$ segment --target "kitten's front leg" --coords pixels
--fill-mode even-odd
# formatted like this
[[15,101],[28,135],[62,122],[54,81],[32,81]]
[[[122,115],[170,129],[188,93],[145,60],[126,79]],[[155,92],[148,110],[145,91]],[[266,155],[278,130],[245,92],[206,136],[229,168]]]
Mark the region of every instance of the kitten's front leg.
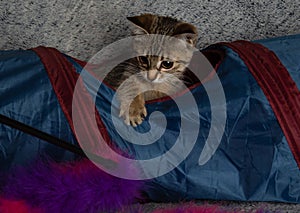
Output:
[[124,118],[124,122],[128,125],[131,125],[135,127],[143,122],[145,116],[146,118],[147,114],[147,111],[145,107],[145,102],[144,95],[142,94],[140,94],[136,96],[131,103],[128,103],[127,100],[119,100],[121,101],[120,110],[120,114],[119,116]]

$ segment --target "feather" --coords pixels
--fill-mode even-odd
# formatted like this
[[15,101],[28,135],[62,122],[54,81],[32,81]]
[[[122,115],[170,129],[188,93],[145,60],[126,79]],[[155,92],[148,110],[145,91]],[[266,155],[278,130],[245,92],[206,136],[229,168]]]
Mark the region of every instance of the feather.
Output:
[[39,160],[33,165],[16,169],[8,175],[3,191],[5,198],[16,200],[23,200],[30,206],[42,209],[46,212],[110,212],[121,209],[125,206],[133,203],[141,198],[141,190],[143,186],[143,182],[123,179],[112,176],[104,172],[87,159],[76,161],[77,162],[57,163],[47,160]]

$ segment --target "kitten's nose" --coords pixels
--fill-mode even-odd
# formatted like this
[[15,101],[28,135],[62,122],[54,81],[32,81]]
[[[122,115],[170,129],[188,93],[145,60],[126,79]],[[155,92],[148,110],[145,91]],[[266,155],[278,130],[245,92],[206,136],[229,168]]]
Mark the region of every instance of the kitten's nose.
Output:
[[157,79],[159,72],[156,70],[150,70],[147,72],[147,76],[148,80],[153,81],[156,79]]

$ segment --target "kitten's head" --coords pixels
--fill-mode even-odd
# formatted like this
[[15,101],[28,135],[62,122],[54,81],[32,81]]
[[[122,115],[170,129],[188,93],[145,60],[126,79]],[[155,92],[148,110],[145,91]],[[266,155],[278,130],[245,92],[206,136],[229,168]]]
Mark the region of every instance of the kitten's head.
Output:
[[[154,34],[166,36],[166,39],[171,37],[177,39],[173,39],[177,43],[181,43],[181,45],[167,45],[169,46],[160,45],[165,41],[161,41],[162,37],[155,38],[151,37],[152,41],[148,42],[143,41],[142,44],[135,46],[136,50],[142,55],[136,58],[141,71],[146,71],[145,79],[151,82],[162,82],[171,74],[179,78],[183,77],[183,73],[188,65],[191,59],[193,51],[193,48],[196,44],[198,35],[196,27],[191,24],[177,20],[173,18],[149,14],[145,14],[140,16],[128,17],[128,20],[133,24],[132,33],[134,36],[139,35],[145,35],[145,36]],[[153,55],[153,50],[155,47],[154,54]],[[172,55],[172,58],[167,56]]]

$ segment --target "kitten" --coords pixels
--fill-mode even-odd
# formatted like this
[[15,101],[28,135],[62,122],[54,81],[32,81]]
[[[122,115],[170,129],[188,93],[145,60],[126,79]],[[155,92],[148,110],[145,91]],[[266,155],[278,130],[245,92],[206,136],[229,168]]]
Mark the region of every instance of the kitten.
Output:
[[[173,94],[180,89],[178,86],[178,80],[175,80],[169,76],[173,75],[177,77],[176,79],[182,79],[192,55],[192,51],[189,53],[180,49],[173,50],[173,55],[177,56],[176,60],[167,59],[162,55],[148,55],[147,50],[152,47],[150,43],[150,47],[140,46],[142,45],[137,46],[139,52],[143,52],[144,54],[138,57],[127,60],[116,67],[107,75],[104,81],[110,85],[115,89],[118,89],[118,98],[120,102],[120,117],[123,117],[126,124],[134,126],[134,127],[142,123],[143,119],[147,116],[147,111],[145,107],[145,101],[151,100],[165,96],[165,93],[160,92],[159,90],[167,91],[168,94],[172,93]],[[158,16],[150,14],[146,14],[138,16],[126,18],[133,24],[132,36],[155,34],[171,36],[182,40],[179,40],[194,48],[197,41],[197,31],[196,27],[188,23],[182,22],[170,17]],[[136,75],[134,77],[130,78],[132,75]],[[129,100],[133,100],[130,104]]]

